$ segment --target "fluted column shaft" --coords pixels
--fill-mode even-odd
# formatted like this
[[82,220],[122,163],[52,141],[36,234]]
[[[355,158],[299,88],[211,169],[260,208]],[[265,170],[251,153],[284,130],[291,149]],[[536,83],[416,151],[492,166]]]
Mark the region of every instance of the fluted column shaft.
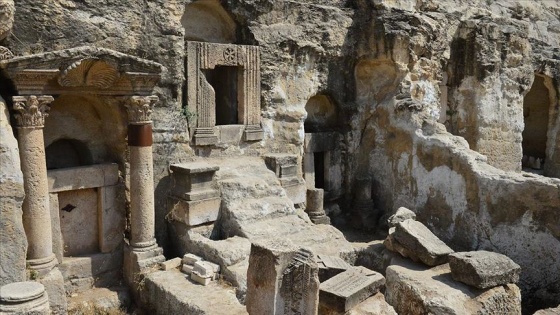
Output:
[[134,250],[146,250],[151,248],[156,245],[155,234],[155,221],[154,198],[152,142],[152,126],[151,115],[153,104],[159,99],[155,96],[134,96],[127,100],[126,106],[128,114],[128,143],[130,155],[130,203],[131,210],[130,223],[131,229],[130,244]]
[[52,246],[52,235],[46,163],[43,134],[44,120],[48,115],[49,105],[53,100],[53,96],[14,96],[13,100],[18,132],[18,143],[24,183],[25,196],[23,204],[23,223],[28,243],[27,256],[27,262],[30,268],[42,274],[48,273],[57,263]]

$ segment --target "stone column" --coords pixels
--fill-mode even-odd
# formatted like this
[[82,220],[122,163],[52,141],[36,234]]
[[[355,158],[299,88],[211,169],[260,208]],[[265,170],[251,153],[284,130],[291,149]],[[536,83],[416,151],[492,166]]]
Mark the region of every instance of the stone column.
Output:
[[43,134],[44,120],[48,116],[49,104],[54,100],[52,96],[14,96],[13,100],[18,133],[18,143],[22,170],[24,181],[25,198],[22,206],[23,212],[22,219],[28,243],[27,256],[27,261],[29,268],[36,271],[41,275],[47,274],[58,262],[53,252],[49,193],[48,188],[46,162]]
[[152,131],[152,125],[151,116],[153,104],[159,100],[156,96],[134,96],[127,100],[126,106],[128,114],[128,143],[130,155],[130,202],[131,214],[130,218],[131,230],[130,244],[134,251],[143,251],[151,249],[156,245],[155,234],[154,186],[153,181]]

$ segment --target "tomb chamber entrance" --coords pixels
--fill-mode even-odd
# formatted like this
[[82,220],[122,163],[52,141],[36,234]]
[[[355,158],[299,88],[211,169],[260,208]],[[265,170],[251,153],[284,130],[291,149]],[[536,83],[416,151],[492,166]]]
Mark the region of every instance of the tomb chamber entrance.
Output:
[[315,95],[309,99],[305,107],[307,113],[307,117],[304,123],[305,137],[303,163],[303,169],[304,176],[308,189],[320,188],[324,190],[326,204],[339,198],[341,194],[342,183],[341,156],[341,150],[339,145],[341,140],[341,135],[339,131],[337,109],[329,96],[325,95]]
[[[77,278],[72,272],[78,265],[91,264],[92,270],[100,270],[117,282],[123,267],[123,247],[133,253],[137,247],[145,251],[157,246],[153,234],[153,184],[151,148],[151,127],[150,114],[157,97],[150,95],[160,76],[162,65],[104,48],[81,47],[20,57],[0,62],[0,67],[12,82],[18,95],[12,97],[18,135],[26,195],[23,208],[23,220],[29,247],[27,257],[30,268],[47,273],[59,263],[65,280]],[[125,244],[126,209],[125,186],[131,191],[130,198],[129,246]],[[100,280],[98,274],[90,274],[94,282]],[[125,273],[134,268],[125,264]],[[137,173],[149,176],[138,179]],[[144,169],[149,164],[150,170]]]
[[536,75],[533,84],[531,88],[524,98],[523,107],[524,129],[522,133],[522,141],[523,155],[522,166],[526,170],[543,174],[545,166],[550,155],[547,151],[549,142],[549,127],[552,123],[551,116],[553,109],[551,105],[551,92],[545,84],[546,78],[540,75]]

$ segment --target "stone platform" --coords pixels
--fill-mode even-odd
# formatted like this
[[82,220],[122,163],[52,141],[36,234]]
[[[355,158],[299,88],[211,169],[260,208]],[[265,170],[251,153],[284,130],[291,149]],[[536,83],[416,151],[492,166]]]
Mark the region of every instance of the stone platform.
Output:
[[143,295],[148,304],[149,310],[149,314],[197,314],[220,315],[235,315],[248,314],[244,306],[237,300],[234,288],[225,285],[219,281],[214,281],[205,286],[200,285],[187,278],[187,275],[176,270],[171,270],[167,271],[160,271],[149,274],[144,280],[143,287]]

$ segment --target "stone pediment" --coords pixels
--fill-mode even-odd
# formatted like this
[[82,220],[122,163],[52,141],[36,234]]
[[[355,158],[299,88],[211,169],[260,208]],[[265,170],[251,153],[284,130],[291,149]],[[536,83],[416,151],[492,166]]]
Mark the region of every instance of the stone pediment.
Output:
[[164,67],[158,63],[108,49],[88,46],[74,48],[18,57],[0,61],[0,67],[13,82],[20,95],[33,94],[55,94],[84,93],[108,95],[150,95],[159,78]]

